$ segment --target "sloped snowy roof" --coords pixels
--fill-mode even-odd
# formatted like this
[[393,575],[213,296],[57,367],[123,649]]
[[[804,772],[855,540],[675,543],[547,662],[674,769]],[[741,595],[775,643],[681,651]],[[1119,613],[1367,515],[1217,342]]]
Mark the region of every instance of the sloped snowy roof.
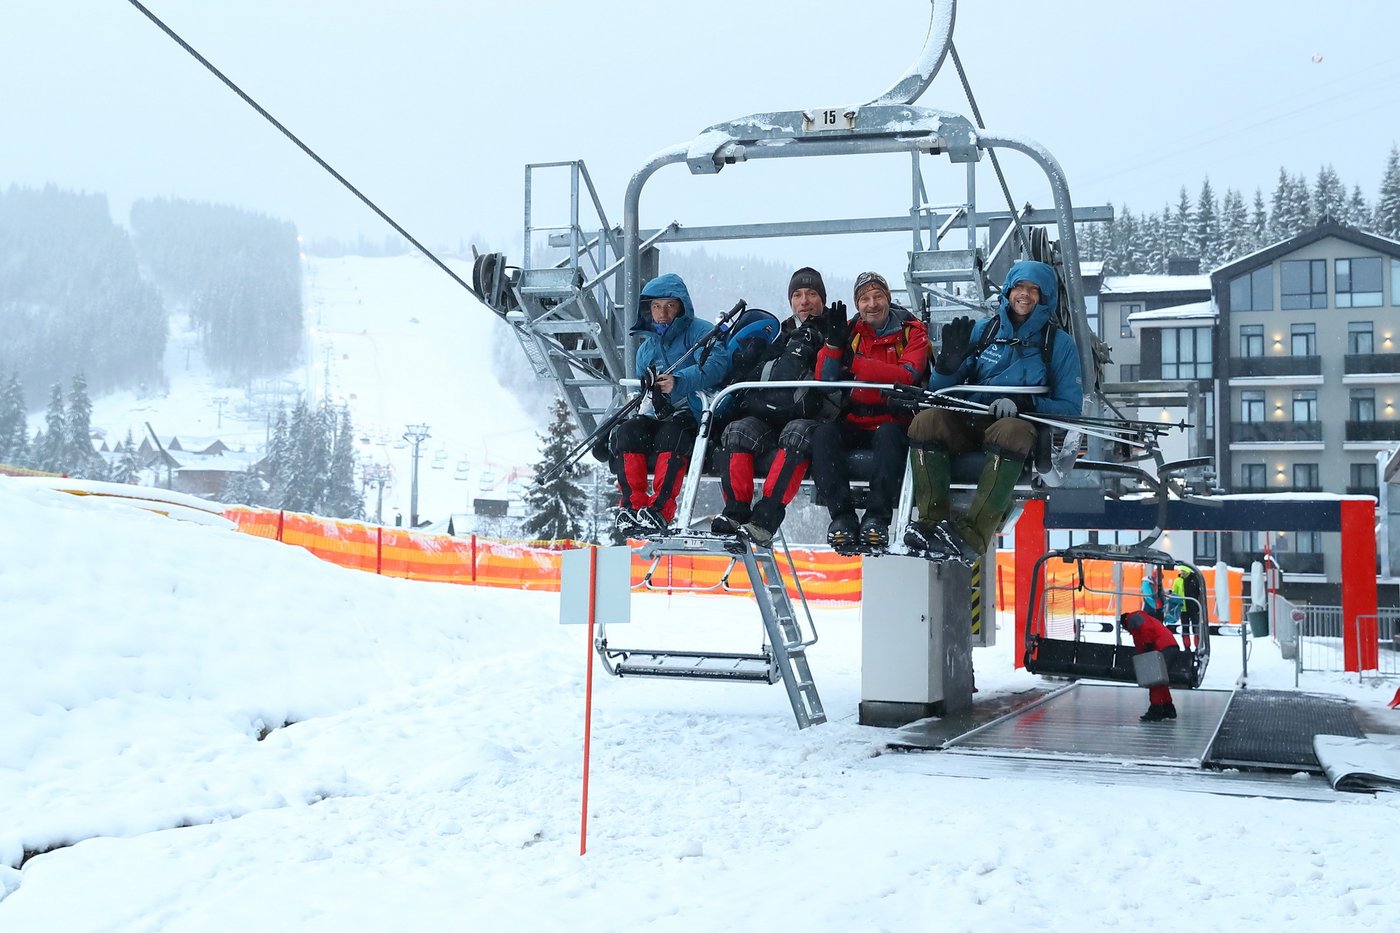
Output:
[[1196,291],[1210,292],[1210,276],[1205,274],[1188,275],[1136,274],[1134,275],[1109,276],[1102,279],[1100,294],[1130,294],[1159,292]]
[[1134,323],[1147,323],[1155,321],[1190,319],[1208,319],[1213,320],[1219,315],[1213,301],[1207,300],[1147,311],[1135,312],[1129,315],[1129,322]]

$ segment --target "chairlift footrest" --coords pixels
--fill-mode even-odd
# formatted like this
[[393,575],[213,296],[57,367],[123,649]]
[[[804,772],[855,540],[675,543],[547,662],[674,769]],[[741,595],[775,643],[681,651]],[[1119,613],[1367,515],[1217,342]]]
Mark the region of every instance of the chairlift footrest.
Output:
[[773,657],[764,653],[753,654],[720,652],[616,650],[607,652],[609,657],[618,659],[611,664],[616,676],[657,677],[687,679],[723,680],[772,684],[778,681],[780,673]]

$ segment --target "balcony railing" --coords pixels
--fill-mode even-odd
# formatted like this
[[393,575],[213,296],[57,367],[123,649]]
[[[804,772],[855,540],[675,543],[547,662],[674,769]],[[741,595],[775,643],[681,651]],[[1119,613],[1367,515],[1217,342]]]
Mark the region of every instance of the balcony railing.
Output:
[[1400,353],[1373,353],[1371,354],[1345,354],[1344,359],[1344,374],[1400,374]]
[[1321,356],[1287,356],[1231,357],[1229,363],[1230,377],[1296,376],[1313,376],[1321,374]]
[[[1320,574],[1325,571],[1325,562],[1323,553],[1303,553],[1274,550],[1272,555],[1284,573],[1301,573]],[[1262,551],[1237,550],[1225,547],[1222,560],[1233,566],[1249,568],[1254,561],[1263,562],[1264,556]]]
[[1347,495],[1368,495],[1378,498],[1379,494],[1377,485],[1373,483],[1366,485],[1347,485],[1345,488]]
[[1232,441],[1240,442],[1320,442],[1322,438],[1322,423],[1318,421],[1297,422],[1293,421],[1265,421],[1261,422],[1232,422]]
[[1368,420],[1364,421],[1347,420],[1346,425],[1346,441],[1393,441],[1400,440],[1400,421],[1391,420],[1383,421]]
[[[1247,484],[1242,482],[1231,485],[1229,492],[1237,494],[1316,493],[1324,491],[1321,484],[1277,484],[1271,485]],[[1373,495],[1375,490],[1371,489]]]

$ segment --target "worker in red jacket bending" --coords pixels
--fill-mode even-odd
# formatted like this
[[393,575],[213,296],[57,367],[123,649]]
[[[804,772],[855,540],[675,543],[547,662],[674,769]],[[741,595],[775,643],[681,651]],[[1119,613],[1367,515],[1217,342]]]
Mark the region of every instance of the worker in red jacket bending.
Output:
[[[1162,651],[1169,671],[1175,657],[1180,650],[1175,638],[1160,619],[1144,611],[1136,611],[1123,614],[1120,620],[1123,629],[1128,631],[1139,654],[1155,651]],[[1162,684],[1149,687],[1149,709],[1140,717],[1140,721],[1153,722],[1177,718],[1177,713],[1168,684]]]

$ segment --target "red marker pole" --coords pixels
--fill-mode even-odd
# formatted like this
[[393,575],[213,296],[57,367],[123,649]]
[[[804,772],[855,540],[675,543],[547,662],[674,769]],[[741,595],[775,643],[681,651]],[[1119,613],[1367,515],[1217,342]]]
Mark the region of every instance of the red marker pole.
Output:
[[590,765],[591,713],[592,690],[594,663],[594,635],[596,616],[597,545],[591,545],[589,558],[588,611],[588,633],[586,645],[587,655],[583,756],[581,821],[580,830],[580,857],[586,853],[587,824],[588,820],[588,797]]

